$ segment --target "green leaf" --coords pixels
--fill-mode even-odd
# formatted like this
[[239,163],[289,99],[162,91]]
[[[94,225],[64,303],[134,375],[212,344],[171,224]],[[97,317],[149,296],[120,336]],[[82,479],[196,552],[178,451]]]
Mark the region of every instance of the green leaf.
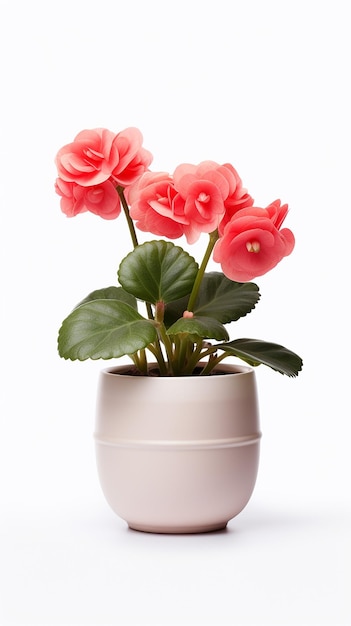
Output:
[[[224,324],[235,321],[249,313],[255,306],[260,299],[259,288],[255,283],[240,283],[230,280],[220,272],[211,272],[205,274],[200,288],[198,297],[193,311],[196,316],[204,316],[213,318]],[[165,323],[167,327],[172,324],[183,315],[184,310],[186,310],[190,292],[187,296],[168,304],[165,311]]]
[[224,351],[230,355],[235,356],[245,361],[252,366],[256,366],[263,364],[270,367],[274,370],[291,377],[295,377],[302,368],[303,361],[297,354],[278,344],[268,342],[254,339],[239,339],[223,344],[217,344],[215,347]]
[[108,299],[120,301],[125,302],[137,310],[137,302],[135,298],[130,294],[125,291],[122,287],[111,286],[109,287],[100,289],[92,292],[85,298],[77,304],[75,308],[76,308],[88,302],[99,299],[103,300]]
[[186,333],[191,335],[195,335],[202,338],[212,338],[218,340],[227,340],[229,336],[224,326],[215,319],[204,317],[198,318],[192,317],[194,318],[179,318],[167,331],[167,335],[174,335],[182,333]]
[[147,320],[140,315],[135,309],[124,302],[111,299],[96,299],[80,305],[75,309],[71,313],[63,322],[59,332],[58,343],[58,348],[60,356],[66,359],[76,360],[117,358],[126,355],[133,354],[156,340],[156,330],[152,321]]
[[220,272],[211,272],[205,274],[200,288],[194,311],[195,316],[208,316],[216,319],[224,324],[237,320],[246,315],[254,308],[260,298],[259,289],[257,285],[251,282],[241,283],[230,280]]
[[122,260],[118,273],[119,282],[125,290],[140,300],[154,304],[159,301],[170,302],[190,293],[198,271],[198,263],[186,252],[172,243],[161,240],[157,241],[147,242],[138,246]]

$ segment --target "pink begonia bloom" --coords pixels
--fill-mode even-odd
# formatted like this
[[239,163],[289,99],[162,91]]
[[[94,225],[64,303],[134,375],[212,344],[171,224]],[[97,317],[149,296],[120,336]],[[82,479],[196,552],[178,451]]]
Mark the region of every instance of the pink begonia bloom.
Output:
[[133,182],[146,170],[152,160],[151,154],[142,147],[142,133],[136,128],[128,128],[117,134],[102,128],[81,131],[76,137],[74,141],[62,147],[58,152],[55,159],[59,178],[67,182],[73,182],[83,186],[97,185],[107,181],[112,175],[116,184],[124,186]]
[[61,211],[69,217],[73,217],[78,214],[87,211],[87,208],[82,206],[81,207],[77,206],[77,202],[74,193],[75,189],[79,186],[75,183],[67,182],[59,178],[57,178],[55,182],[55,190],[58,195],[61,196],[60,203]]
[[130,205],[130,216],[136,221],[136,225],[140,230],[174,239],[185,235],[189,244],[195,243],[202,232],[210,233],[216,230],[226,214],[226,203],[228,203],[230,217],[234,206],[238,209],[253,205],[253,200],[242,187],[241,181],[235,169],[230,164],[222,165],[212,161],[203,161],[199,165],[181,164],[175,170],[173,176],[163,172],[157,173],[147,172],[133,185],[126,189],[126,198]]
[[224,202],[231,190],[232,178],[231,172],[226,168],[212,161],[203,161],[199,165],[185,164],[179,165],[174,172],[173,177],[175,187],[185,202],[184,207],[184,215],[188,223],[184,230],[188,243],[192,244],[197,240],[202,232],[210,233],[216,230],[225,213]]
[[288,205],[282,205],[279,199],[265,208],[252,207],[243,209],[235,213],[231,221],[226,224],[223,235],[217,242],[214,249],[213,257],[214,261],[220,263],[224,274],[231,280],[242,282],[249,281],[266,273],[277,265],[283,258],[291,253],[295,244],[294,234],[288,229],[279,230],[288,212]]
[[130,206],[130,215],[132,219],[136,221],[136,225],[140,230],[152,233],[159,236],[166,236],[171,239],[175,239],[181,237],[184,233],[184,226],[187,221],[184,216],[184,202],[175,189],[172,178],[168,173],[162,172],[155,173],[151,172],[146,172],[135,184],[126,189],[125,195]]
[[231,186],[230,193],[224,203],[225,207],[225,214],[219,225],[219,234],[222,235],[224,230],[225,225],[229,222],[236,212],[244,208],[253,206],[254,200],[248,193],[246,189],[242,186],[242,181],[239,175],[235,169],[231,164],[224,164],[224,167],[228,169],[232,174],[232,179],[236,182]]
[[131,185],[147,170],[153,159],[152,154],[144,148],[142,146],[143,137],[139,130],[135,128],[129,128],[119,133],[116,137],[115,142],[117,146],[119,154],[119,162],[112,172],[112,176],[116,183],[124,187]]
[[60,203],[61,209],[68,217],[73,217],[80,213],[89,211],[105,219],[114,219],[119,216],[121,209],[120,200],[113,183],[106,181],[101,184],[88,187],[83,187],[75,183],[66,182],[58,178],[55,183],[55,190],[61,197]]

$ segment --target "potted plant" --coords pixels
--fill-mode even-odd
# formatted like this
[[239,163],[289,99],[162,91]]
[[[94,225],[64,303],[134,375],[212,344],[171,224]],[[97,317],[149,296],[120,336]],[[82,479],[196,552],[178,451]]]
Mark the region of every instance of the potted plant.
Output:
[[[251,312],[259,301],[259,287],[251,280],[270,271],[295,248],[293,232],[282,226],[289,208],[277,199],[265,208],[257,206],[232,165],[206,161],[196,165],[183,163],[171,173],[150,171],[152,156],[143,146],[141,132],[133,127],[117,133],[101,128],[81,131],[71,143],[63,146],[56,155],[57,177],[55,185],[63,212],[70,218],[88,210],[105,219],[113,220],[124,212],[133,247],[119,265],[116,284],[94,291],[76,305],[62,323],[58,337],[58,350],[61,357],[73,360],[130,358],[130,365],[114,366],[101,370],[97,399],[95,440],[98,471],[103,492],[112,508],[131,528],[153,532],[200,532],[222,528],[245,507],[252,493],[257,475],[260,436],[258,404],[254,367],[263,364],[284,375],[295,377],[302,368],[302,360],[297,354],[278,344],[256,339],[230,339],[226,326]],[[190,247],[201,236],[208,238],[200,265],[188,251],[173,242],[182,237]],[[153,234],[153,240],[139,244],[136,229]],[[217,263],[220,271],[206,271],[210,259]],[[222,362],[229,357],[239,358],[239,364]]]

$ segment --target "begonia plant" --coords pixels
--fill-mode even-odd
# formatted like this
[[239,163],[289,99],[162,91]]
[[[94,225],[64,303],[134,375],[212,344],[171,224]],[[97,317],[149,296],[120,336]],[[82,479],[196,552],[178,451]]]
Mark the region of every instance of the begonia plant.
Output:
[[[263,364],[287,376],[295,377],[302,368],[302,360],[297,354],[278,344],[263,340],[243,338],[230,339],[226,326],[244,316],[254,309],[260,298],[259,287],[251,280],[268,272],[293,251],[295,242],[293,233],[282,225],[288,213],[288,205],[276,200],[264,208],[258,206],[245,188],[235,168],[229,163],[221,164],[208,160],[197,165],[186,163],[178,165],[172,173],[150,171],[153,155],[143,147],[143,138],[139,129],[131,127],[118,133],[102,128],[81,131],[73,141],[59,149],[55,161],[58,175],[55,186],[63,213],[70,217],[89,211],[106,220],[114,220],[124,213],[131,237],[132,249],[120,262],[115,285],[93,291],[78,303],[62,323],[58,337],[58,351],[62,358],[75,360],[119,358],[128,355],[139,375],[150,375],[149,362],[156,363],[158,376],[209,375],[222,360],[233,356],[252,366]],[[190,247],[201,237],[208,239],[200,265],[187,250],[173,242],[183,237]],[[152,240],[139,244],[137,230],[153,234]],[[222,271],[206,271],[210,258]]]

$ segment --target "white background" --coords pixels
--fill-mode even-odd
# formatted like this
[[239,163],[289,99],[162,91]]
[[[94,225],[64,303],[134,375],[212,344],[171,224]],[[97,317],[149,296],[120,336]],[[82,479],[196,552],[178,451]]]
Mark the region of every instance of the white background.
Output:
[[[36,1],[0,0],[1,126],[0,147],[1,265],[0,598],[0,625],[162,625],[339,626],[351,623],[351,555],[349,358],[350,194],[350,61],[351,57],[349,1],[164,0]],[[86,213],[71,220],[62,215],[53,186],[56,173],[53,161],[57,150],[82,129],[102,126],[117,132],[130,125],[141,128],[145,145],[154,155],[152,169],[172,171],[177,164],[210,159],[234,164],[259,206],[279,198],[291,207],[286,223],[296,234],[295,252],[259,281],[263,299],[253,313],[229,329],[232,337],[248,336],[280,342],[305,357],[303,374],[293,380],[266,369],[257,368],[263,434],[261,463],[255,492],[247,508],[222,533],[193,536],[160,536],[133,532],[107,507],[96,476],[93,440],[95,392],[101,362],[70,363],[59,359],[56,350],[57,327],[75,304],[93,289],[115,284],[117,264],[130,247],[123,218],[109,223]]]

